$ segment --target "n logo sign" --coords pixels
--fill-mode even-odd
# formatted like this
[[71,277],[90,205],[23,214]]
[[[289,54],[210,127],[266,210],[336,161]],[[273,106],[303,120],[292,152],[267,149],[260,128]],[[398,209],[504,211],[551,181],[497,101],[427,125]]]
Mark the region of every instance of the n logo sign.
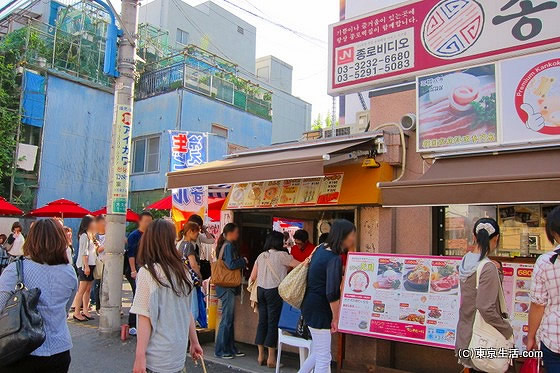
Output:
[[348,63],[352,63],[354,60],[354,49],[353,47],[349,47],[347,48],[339,49],[337,52],[337,65],[347,64]]

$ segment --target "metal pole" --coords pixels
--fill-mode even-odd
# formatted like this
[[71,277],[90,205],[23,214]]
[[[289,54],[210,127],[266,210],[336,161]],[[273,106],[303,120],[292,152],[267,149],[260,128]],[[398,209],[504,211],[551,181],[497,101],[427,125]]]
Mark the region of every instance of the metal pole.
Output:
[[121,16],[122,22],[121,27],[133,33],[133,41],[125,37],[120,38],[118,53],[118,69],[120,76],[115,80],[113,123],[111,152],[109,170],[107,200],[107,225],[104,267],[101,294],[101,312],[99,328],[100,333],[113,333],[120,329],[121,320],[120,313],[122,297],[123,267],[123,252],[125,241],[126,209],[128,202],[128,192],[130,161],[130,152],[132,133],[132,111],[134,95],[135,61],[136,45],[135,40],[138,28],[138,0],[122,0]]

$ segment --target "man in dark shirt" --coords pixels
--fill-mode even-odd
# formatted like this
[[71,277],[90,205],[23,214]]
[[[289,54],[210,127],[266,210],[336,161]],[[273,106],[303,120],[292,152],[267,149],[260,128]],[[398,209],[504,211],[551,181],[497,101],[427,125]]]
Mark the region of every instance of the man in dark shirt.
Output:
[[[144,233],[153,220],[153,217],[151,213],[147,211],[143,211],[140,215],[140,219],[138,223],[138,228],[129,234],[127,242],[127,248],[125,254],[125,264],[128,264],[125,271],[125,275],[132,288],[133,296],[135,295],[136,287],[135,279],[137,274],[138,267],[136,261],[136,255],[141,238]],[[134,336],[136,333],[136,315],[129,312],[129,318],[128,322],[129,326],[129,334]]]
[[291,248],[291,254],[295,260],[302,262],[308,257],[310,256],[313,251],[315,247],[310,241],[309,243],[309,235],[305,230],[301,229],[295,232],[293,236],[296,245]]

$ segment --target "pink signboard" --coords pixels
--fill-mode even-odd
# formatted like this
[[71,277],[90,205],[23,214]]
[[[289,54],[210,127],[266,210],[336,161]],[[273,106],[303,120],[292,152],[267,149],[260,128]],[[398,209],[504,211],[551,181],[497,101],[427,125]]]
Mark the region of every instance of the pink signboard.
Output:
[[425,74],[487,62],[528,53],[532,51],[551,49],[560,45],[557,22],[560,17],[560,7],[557,1],[547,0],[524,1],[514,0],[424,0],[413,1],[331,25],[329,29],[329,77],[328,94],[335,95],[354,92],[392,81],[409,80],[416,75]]
[[461,258],[452,257],[358,253],[349,253],[340,310],[339,331],[346,333],[451,349],[454,348],[460,301],[458,265]]

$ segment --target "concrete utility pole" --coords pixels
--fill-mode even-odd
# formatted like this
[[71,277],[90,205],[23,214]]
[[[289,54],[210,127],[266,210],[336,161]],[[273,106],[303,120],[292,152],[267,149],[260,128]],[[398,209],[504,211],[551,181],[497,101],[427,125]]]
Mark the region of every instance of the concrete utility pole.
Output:
[[125,238],[126,213],[128,198],[129,172],[131,159],[132,113],[134,94],[135,62],[137,30],[138,26],[138,0],[122,0],[122,6],[120,22],[127,36],[120,39],[118,53],[118,68],[119,76],[115,82],[112,140],[108,182],[105,253],[103,278],[101,292],[101,312],[99,330],[103,333],[111,333],[119,330],[121,323],[120,313],[122,297],[123,253]]

